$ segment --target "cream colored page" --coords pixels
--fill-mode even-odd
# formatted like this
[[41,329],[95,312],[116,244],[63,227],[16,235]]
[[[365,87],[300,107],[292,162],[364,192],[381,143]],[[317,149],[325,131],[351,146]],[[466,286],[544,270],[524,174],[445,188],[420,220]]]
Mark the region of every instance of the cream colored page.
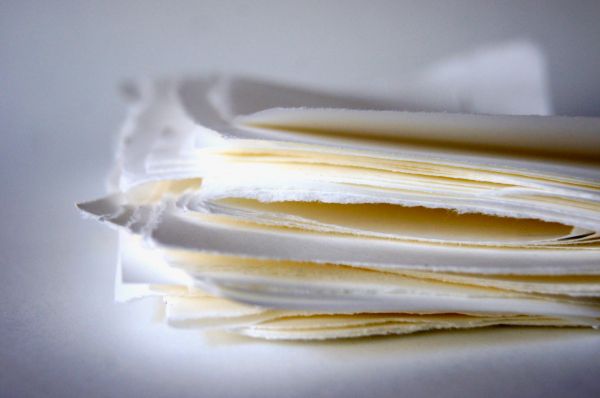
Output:
[[334,233],[345,233],[363,236],[461,244],[505,245],[550,244],[572,243],[578,241],[577,236],[590,236],[593,232],[575,229],[565,224],[544,222],[539,220],[489,216],[474,213],[462,214],[446,209],[435,209],[415,206],[411,207],[386,204],[348,204],[305,202],[263,202],[245,199],[224,199],[210,203],[203,203],[194,209],[202,210],[248,220],[253,222]]
[[262,111],[251,115],[239,116],[233,121],[240,127],[255,127],[300,134],[314,134],[326,136],[359,137],[368,140],[380,139],[388,144],[405,144],[442,149],[453,149],[462,148],[478,152],[496,152],[536,157],[567,158],[578,162],[583,161],[600,162],[600,118],[578,118],[551,116],[504,116],[440,113],[301,108],[291,109],[276,108]]
[[360,313],[332,314],[262,309],[257,311],[252,307],[234,303],[219,298],[203,299],[193,299],[174,297],[166,297],[167,309],[167,318],[170,324],[176,327],[193,328],[217,328],[261,338],[292,339],[315,339],[353,337],[383,334],[399,334],[416,332],[426,330],[482,327],[496,325],[553,326],[589,326],[588,322],[576,319],[551,318],[538,316],[490,315],[481,316],[456,314],[372,314]]
[[540,320],[532,319],[494,320],[483,320],[472,322],[460,322],[439,324],[392,322],[378,324],[350,326],[335,328],[323,328],[289,329],[263,328],[261,324],[235,329],[236,332],[252,337],[276,340],[320,340],[342,338],[351,338],[384,335],[400,335],[433,330],[456,329],[465,329],[485,327],[500,325],[525,326],[588,326],[575,321],[567,321],[552,319],[544,319]]
[[338,203],[368,203],[378,202],[409,206],[443,207],[465,212],[475,212],[522,218],[534,218],[563,223],[593,230],[600,226],[600,196],[597,189],[592,185],[560,179],[555,180],[527,175],[485,172],[481,170],[418,163],[393,165],[375,163],[373,159],[352,160],[348,155],[343,160],[292,155],[288,161],[281,151],[273,161],[272,148],[260,154],[256,148],[248,152],[218,152],[198,153],[199,158],[206,156],[205,161],[214,164],[214,168],[205,174],[200,195],[207,200],[231,197],[254,199],[262,201],[316,201]]

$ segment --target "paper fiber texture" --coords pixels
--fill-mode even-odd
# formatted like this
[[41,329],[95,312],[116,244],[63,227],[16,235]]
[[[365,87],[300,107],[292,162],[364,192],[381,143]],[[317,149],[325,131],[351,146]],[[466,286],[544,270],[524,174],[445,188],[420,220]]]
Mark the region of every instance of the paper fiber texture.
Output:
[[[176,327],[197,328],[216,327],[255,337],[274,339],[322,339],[497,325],[598,326],[600,314],[600,119],[547,116],[494,115],[436,112],[435,105],[420,113],[400,101],[337,96],[240,78],[211,77],[194,80],[161,80],[141,85],[123,130],[111,192],[107,197],[77,205],[83,212],[120,230],[120,259],[117,276],[117,300],[125,300],[153,295],[164,297],[167,322]],[[480,66],[509,53],[536,66],[536,53],[526,46],[476,56]],[[545,89],[536,81],[526,96],[540,114],[546,113]],[[472,109],[502,108],[502,96]],[[460,62],[453,60],[447,70],[455,73]]]

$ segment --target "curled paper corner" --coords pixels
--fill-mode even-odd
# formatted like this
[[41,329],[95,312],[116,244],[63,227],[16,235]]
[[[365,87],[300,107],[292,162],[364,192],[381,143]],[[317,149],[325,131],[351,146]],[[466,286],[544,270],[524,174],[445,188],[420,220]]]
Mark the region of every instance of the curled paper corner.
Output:
[[531,40],[521,39],[498,44],[493,44],[445,59],[427,68],[421,74],[415,91],[421,90],[433,98],[440,96],[443,102],[447,102],[452,111],[472,113],[528,115],[552,115],[552,107],[549,92],[549,83],[546,57],[541,47]]
[[[235,117],[235,111],[227,97],[227,93],[231,92],[234,77],[230,75],[214,75],[212,78],[206,94],[206,99],[212,106],[215,110],[220,118],[226,121],[231,120]],[[185,91],[185,86],[181,88]]]

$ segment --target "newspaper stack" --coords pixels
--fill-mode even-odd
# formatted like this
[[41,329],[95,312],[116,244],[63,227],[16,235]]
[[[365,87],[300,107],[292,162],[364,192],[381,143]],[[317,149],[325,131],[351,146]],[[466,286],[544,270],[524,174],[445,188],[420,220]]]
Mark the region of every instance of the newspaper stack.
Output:
[[600,320],[600,119],[550,116],[512,116],[396,111],[376,102],[357,99],[335,99],[331,97],[241,80],[208,79],[184,82],[164,81],[149,83],[128,91],[135,100],[123,130],[111,196],[78,205],[82,211],[118,229],[121,251],[116,294],[121,301],[150,295],[163,296],[169,325],[187,328],[218,328],[265,339],[323,339],[410,333],[419,331],[509,325],[572,327],[598,327]]

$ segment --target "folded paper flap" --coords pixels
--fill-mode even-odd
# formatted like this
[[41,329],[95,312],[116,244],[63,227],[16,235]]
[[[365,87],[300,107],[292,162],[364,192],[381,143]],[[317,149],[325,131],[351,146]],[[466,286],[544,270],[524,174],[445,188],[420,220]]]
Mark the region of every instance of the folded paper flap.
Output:
[[533,115],[550,115],[552,111],[546,60],[542,49],[533,42],[526,40],[517,40],[493,46],[486,46],[444,59],[424,69],[408,86],[412,88],[413,95],[419,98],[424,97],[436,102],[451,99],[454,106],[448,103],[445,110],[467,113],[514,114]]
[[350,94],[331,93],[320,89],[313,89],[249,77],[230,75],[215,76],[211,87],[197,85],[194,81],[189,80],[182,82],[181,89],[183,105],[196,120],[206,120],[207,105],[200,105],[204,101],[208,101],[223,121],[231,122],[236,116],[250,114],[276,107],[294,108],[301,107],[326,108],[396,110],[400,109],[409,110],[440,110],[421,102],[393,99],[385,99],[373,97],[357,96]]
[[391,93],[366,96],[363,89],[358,94],[327,92],[322,87],[314,88],[269,80],[233,75],[217,76],[207,96],[224,120],[230,120],[237,115],[246,115],[270,108],[281,107],[291,108],[300,107],[424,111],[475,113],[547,115],[551,113],[545,58],[543,52],[536,44],[526,40],[515,40],[496,45],[479,48],[441,60],[423,68],[417,75],[399,77],[387,87],[394,87]]

